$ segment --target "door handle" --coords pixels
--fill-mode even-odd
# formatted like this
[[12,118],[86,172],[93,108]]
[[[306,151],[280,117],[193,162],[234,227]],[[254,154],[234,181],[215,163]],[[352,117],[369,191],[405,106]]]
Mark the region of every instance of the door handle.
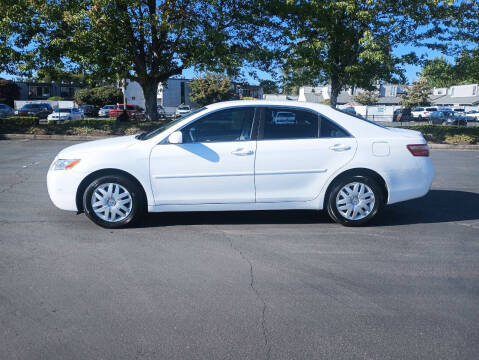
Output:
[[247,156],[255,154],[253,150],[246,150],[242,148],[235,150],[231,152],[231,154],[239,156]]
[[351,146],[343,144],[336,144],[328,148],[334,151],[346,151],[351,149]]

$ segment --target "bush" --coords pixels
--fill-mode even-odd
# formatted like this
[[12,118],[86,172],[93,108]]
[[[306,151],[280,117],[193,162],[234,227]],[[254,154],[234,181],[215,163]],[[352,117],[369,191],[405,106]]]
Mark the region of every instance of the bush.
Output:
[[478,141],[473,136],[467,135],[449,135],[445,137],[445,142],[451,144],[474,144]]
[[479,142],[479,127],[469,127],[453,126],[431,125],[417,125],[413,126],[404,127],[421,132],[427,141],[438,143],[442,143],[446,141],[446,138],[452,138],[455,136],[466,136],[470,137],[470,143],[475,143]]
[[50,97],[46,100],[53,101],[61,101],[64,99],[60,96],[53,96],[51,97]]
[[90,89],[81,89],[76,91],[74,97],[75,101],[80,105],[86,104],[93,105],[97,107],[101,107],[107,104],[114,104],[123,102],[123,95],[122,90],[118,88],[110,86],[103,86]]
[[38,125],[38,118],[34,117],[23,117],[17,116],[19,117],[12,117],[0,118],[0,133],[15,132],[22,129],[26,129],[30,127]]

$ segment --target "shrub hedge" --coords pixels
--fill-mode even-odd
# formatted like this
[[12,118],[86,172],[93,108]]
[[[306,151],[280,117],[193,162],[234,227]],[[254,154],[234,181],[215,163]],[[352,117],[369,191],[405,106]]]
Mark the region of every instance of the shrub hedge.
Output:
[[426,140],[431,142],[438,143],[449,142],[447,138],[453,138],[453,137],[457,139],[456,135],[465,135],[468,139],[468,143],[475,144],[479,142],[479,126],[468,127],[458,126],[427,125],[417,125],[413,126],[403,127],[414,130],[419,131],[423,134]]
[[[57,124],[51,123],[44,125],[39,125],[37,117],[11,117],[7,118],[0,118],[0,133],[20,133],[53,134],[112,135],[118,135],[131,134],[153,130],[164,124],[164,122],[118,122],[115,118],[99,119],[86,119],[70,121],[62,124]],[[464,143],[475,144],[479,143],[479,127],[466,127],[434,125],[416,125],[403,128],[420,131],[429,142],[442,143]]]

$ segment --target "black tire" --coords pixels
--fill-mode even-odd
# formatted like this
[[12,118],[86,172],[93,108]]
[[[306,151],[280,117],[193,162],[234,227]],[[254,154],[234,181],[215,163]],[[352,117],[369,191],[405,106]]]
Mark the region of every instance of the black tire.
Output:
[[[137,184],[124,175],[110,175],[102,176],[92,181],[85,190],[83,196],[83,208],[88,218],[97,224],[105,228],[120,228],[132,225],[138,222],[142,217],[145,212],[146,205],[146,200],[142,191]],[[116,221],[106,221],[97,215],[97,213],[93,210],[92,201],[93,194],[99,187],[109,183],[119,184],[127,190],[131,198],[131,209],[128,215],[120,220]]]
[[[346,176],[334,181],[331,189],[328,193],[326,201],[327,201],[327,211],[330,217],[336,222],[345,226],[360,226],[368,222],[375,217],[378,212],[382,207],[384,203],[384,194],[382,188],[373,178],[361,175]],[[355,220],[349,219],[343,216],[337,208],[336,201],[338,194],[343,187],[354,182],[365,184],[371,189],[374,195],[374,204],[368,215],[361,219]]]

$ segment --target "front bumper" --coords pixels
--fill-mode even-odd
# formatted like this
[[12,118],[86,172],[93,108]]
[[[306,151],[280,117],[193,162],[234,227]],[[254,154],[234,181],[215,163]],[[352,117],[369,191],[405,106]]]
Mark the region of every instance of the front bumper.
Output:
[[50,198],[54,205],[60,209],[71,211],[77,211],[76,198],[77,190],[81,182],[87,175],[86,173],[78,172],[71,170],[49,170],[47,176],[47,187]]

